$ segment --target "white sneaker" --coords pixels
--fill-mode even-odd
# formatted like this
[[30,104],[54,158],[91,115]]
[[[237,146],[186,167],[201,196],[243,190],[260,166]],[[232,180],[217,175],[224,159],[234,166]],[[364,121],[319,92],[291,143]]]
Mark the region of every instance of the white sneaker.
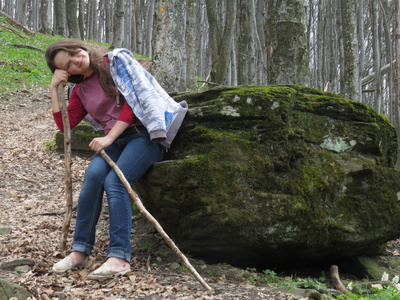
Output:
[[103,263],[100,267],[88,275],[89,280],[90,279],[99,280],[111,278],[115,276],[123,275],[130,271],[130,266],[127,262],[127,268],[117,271],[115,267],[111,267],[109,266],[105,263]]
[[74,268],[80,267],[84,267],[86,264],[88,260],[88,255],[85,259],[82,264],[77,263],[77,261],[71,259],[70,256],[68,256],[64,258],[64,259],[53,265],[52,269],[53,271],[58,273],[62,273]]

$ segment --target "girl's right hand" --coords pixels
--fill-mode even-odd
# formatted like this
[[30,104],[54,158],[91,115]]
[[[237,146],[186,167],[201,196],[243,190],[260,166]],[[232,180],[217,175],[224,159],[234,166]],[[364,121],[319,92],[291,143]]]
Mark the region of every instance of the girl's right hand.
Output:
[[56,89],[61,82],[62,82],[66,83],[68,80],[69,74],[66,70],[60,69],[56,69],[54,72],[52,80],[50,85],[50,89]]

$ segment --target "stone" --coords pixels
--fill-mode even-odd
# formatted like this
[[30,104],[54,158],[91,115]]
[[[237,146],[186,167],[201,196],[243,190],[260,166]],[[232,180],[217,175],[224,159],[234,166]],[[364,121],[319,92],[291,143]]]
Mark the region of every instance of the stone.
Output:
[[21,286],[14,283],[12,283],[2,279],[0,279],[0,300],[9,300],[9,299],[14,297],[20,300],[24,300],[30,297],[30,293],[24,288]]
[[387,241],[397,238],[400,234],[400,204],[398,197],[400,186],[400,174],[395,168],[397,157],[397,134],[389,120],[364,104],[314,89],[297,86],[246,86],[242,87],[220,87],[197,93],[175,94],[176,101],[188,100],[189,112],[165,160],[157,164],[134,186],[144,204],[183,251],[212,262],[226,262],[236,266],[268,268],[273,266],[336,262],[351,257],[380,254]]
[[351,272],[357,276],[361,278],[368,278],[372,280],[380,281],[384,273],[387,273],[389,276],[389,281],[396,276],[400,276],[400,257],[395,256],[380,255],[382,256],[360,256],[350,260],[345,263],[344,266],[347,271]]
[[0,235],[6,235],[11,233],[12,232],[12,228],[0,228]]

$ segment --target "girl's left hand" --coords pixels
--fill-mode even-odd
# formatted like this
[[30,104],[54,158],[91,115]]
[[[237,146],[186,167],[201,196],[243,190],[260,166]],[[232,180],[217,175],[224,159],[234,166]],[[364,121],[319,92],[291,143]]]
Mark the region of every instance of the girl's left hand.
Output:
[[101,137],[95,138],[90,142],[89,147],[94,151],[98,153],[103,149],[109,146],[113,143],[113,139],[112,139],[108,136],[103,136],[105,137]]

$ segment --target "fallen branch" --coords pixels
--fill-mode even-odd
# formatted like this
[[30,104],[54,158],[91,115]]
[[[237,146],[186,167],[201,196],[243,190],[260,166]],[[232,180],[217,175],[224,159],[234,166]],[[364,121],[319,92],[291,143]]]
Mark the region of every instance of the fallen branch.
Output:
[[62,233],[60,243],[60,250],[63,255],[66,255],[66,243],[72,215],[72,207],[73,203],[72,198],[72,187],[71,164],[71,133],[69,119],[66,104],[65,98],[64,85],[60,84],[57,88],[58,102],[62,116],[63,121],[64,137],[65,166],[66,197],[66,205],[65,203],[66,212],[62,229]]
[[[41,213],[33,214],[33,216],[44,216],[48,215],[46,216],[62,215],[66,213],[65,209],[64,211],[54,212],[45,212]],[[75,205],[74,207],[73,205],[72,211],[76,211],[77,207],[77,205]]]
[[45,50],[37,47],[35,46],[30,45],[26,44],[12,43],[11,44],[11,45],[16,47],[19,48],[25,48],[34,50],[42,52],[45,52]]
[[186,257],[179,249],[173,241],[167,234],[163,229],[156,219],[148,212],[137,195],[131,187],[129,183],[122,172],[112,159],[108,156],[103,149],[100,153],[107,163],[111,166],[122,182],[127,190],[129,195],[134,201],[142,214],[151,222],[164,239],[176,254],[178,255],[185,265],[194,276],[202,285],[205,288],[209,291],[214,291],[204,280],[190,263]]
[[345,294],[348,295],[349,293],[348,291],[342,283],[339,276],[338,268],[336,265],[332,265],[330,268],[331,276],[334,286],[341,294]]
[[26,36],[25,36],[15,29],[4,24],[0,24],[0,26],[5,28],[15,34],[16,34],[22,38],[26,38]]
[[34,36],[35,34],[35,33],[31,31],[24,26],[20,23],[15,20],[3,11],[0,10],[0,16],[1,16],[5,17],[10,24],[20,29],[26,33],[31,36]]

